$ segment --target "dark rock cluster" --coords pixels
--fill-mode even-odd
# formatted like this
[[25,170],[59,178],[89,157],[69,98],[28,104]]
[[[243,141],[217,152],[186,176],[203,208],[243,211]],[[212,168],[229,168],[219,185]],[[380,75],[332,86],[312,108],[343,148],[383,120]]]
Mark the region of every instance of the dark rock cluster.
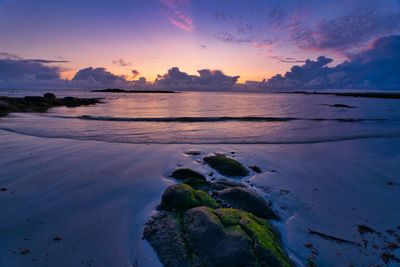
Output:
[[49,109],[55,107],[65,106],[70,107],[75,107],[95,104],[100,103],[100,99],[90,98],[89,99],[83,98],[67,97],[61,98],[57,98],[54,94],[50,93],[46,93],[43,97],[37,96],[26,96],[22,98],[10,97],[0,97],[0,116],[4,116],[9,113],[16,112],[45,112]]
[[[248,189],[244,184],[223,179],[209,182],[201,173],[188,169],[178,169],[170,175],[182,183],[171,186],[165,190],[157,212],[145,225],[143,236],[152,246],[164,266],[263,266],[292,266],[282,246],[279,235],[270,224],[268,220],[277,220],[278,218],[267,201],[256,193]],[[220,173],[228,173],[233,176],[247,175],[248,171],[238,162],[223,155],[216,155],[204,158],[205,162]]]

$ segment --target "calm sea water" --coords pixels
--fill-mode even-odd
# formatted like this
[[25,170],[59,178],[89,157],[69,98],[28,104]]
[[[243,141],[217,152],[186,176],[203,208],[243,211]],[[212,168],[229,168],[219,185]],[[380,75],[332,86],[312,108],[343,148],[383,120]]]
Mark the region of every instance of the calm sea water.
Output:
[[[218,93],[188,92],[172,94],[117,94],[93,93],[81,90],[0,90],[0,95],[12,96],[41,95],[45,92],[51,91],[60,96],[93,97],[104,97],[104,103],[95,106],[72,108],[55,108],[44,114],[16,114],[0,119],[0,129],[28,135],[53,138],[64,138],[134,143],[229,143],[233,144],[256,143],[312,143],[365,138],[387,138],[400,136],[400,100],[392,100],[313,95],[230,93]],[[339,108],[328,105],[343,104],[352,106],[354,108]]]

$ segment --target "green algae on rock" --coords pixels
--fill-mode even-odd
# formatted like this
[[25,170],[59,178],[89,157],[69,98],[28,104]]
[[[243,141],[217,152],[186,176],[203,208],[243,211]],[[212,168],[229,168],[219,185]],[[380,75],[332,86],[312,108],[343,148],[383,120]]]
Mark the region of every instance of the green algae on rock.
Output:
[[217,202],[210,196],[205,192],[201,190],[195,190],[190,186],[186,184],[179,184],[168,187],[164,192],[160,206],[161,209],[169,211],[182,211],[187,210],[194,207],[202,206],[206,206],[210,207],[215,208],[219,206]]
[[248,189],[243,187],[235,186],[216,192],[217,198],[231,207],[249,212],[259,217],[269,219],[278,220],[279,218],[271,208],[268,202],[254,192]]
[[215,155],[204,157],[204,161],[212,168],[219,172],[221,174],[226,176],[235,177],[242,177],[246,176],[250,173],[249,172],[242,164],[237,161],[222,154],[219,154]]
[[205,180],[201,180],[193,178],[190,178],[183,180],[182,183],[189,185],[195,189],[197,189],[206,190],[206,191],[210,189],[211,183],[209,181]]
[[182,180],[191,178],[204,181],[206,180],[205,176],[200,173],[188,168],[182,168],[174,171],[171,175],[171,177],[176,178],[174,179]]
[[252,266],[256,267],[267,266],[287,267],[292,265],[282,247],[279,236],[272,228],[267,221],[259,218],[247,212],[234,209],[217,209],[201,206],[177,213],[163,211],[151,218],[145,226],[143,237],[149,242],[156,252],[164,266],[230,266],[234,267],[245,266]]
[[218,209],[214,211],[218,216],[225,227],[236,227],[239,225],[244,232],[253,240],[254,246],[254,252],[261,266],[291,266],[286,254],[282,248],[280,242],[279,235],[275,232],[267,221],[257,217],[247,212],[235,209]]

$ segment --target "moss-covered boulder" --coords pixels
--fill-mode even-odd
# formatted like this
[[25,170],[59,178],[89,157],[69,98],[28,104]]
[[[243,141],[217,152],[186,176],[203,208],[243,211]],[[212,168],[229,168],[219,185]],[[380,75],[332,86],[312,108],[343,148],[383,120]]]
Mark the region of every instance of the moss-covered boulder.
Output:
[[168,187],[164,192],[160,206],[161,210],[172,211],[182,211],[187,210],[194,207],[203,206],[207,206],[213,208],[215,208],[219,206],[217,202],[210,196],[205,192],[201,190],[195,190],[190,186],[186,184],[179,184]]
[[234,209],[213,209],[203,206],[190,209],[184,212],[177,213],[164,211],[154,217],[145,225],[144,236],[155,250],[164,266],[230,266],[234,267],[245,266],[252,266],[257,267],[266,266],[287,267],[291,265],[283,249],[278,235],[271,227],[267,221],[246,212]]
[[278,220],[279,218],[275,213],[270,206],[268,202],[254,192],[244,187],[240,187],[236,186],[219,191],[216,192],[216,196],[224,203],[233,208],[242,210],[253,213],[255,215],[262,218]]
[[222,223],[227,229],[240,227],[252,240],[253,242],[253,251],[256,256],[260,266],[292,266],[281,246],[281,242],[278,234],[273,230],[268,221],[259,218],[247,212],[235,209],[218,209],[214,211],[220,219]]
[[205,176],[200,173],[188,168],[182,168],[174,171],[170,176],[178,180],[183,180],[191,178],[198,180],[206,181],[206,180]]
[[188,245],[192,250],[194,254],[200,258],[205,266],[259,266],[256,256],[252,249],[253,242],[251,238],[242,230],[237,223],[237,227],[225,227],[213,210],[206,207],[197,207],[186,212],[183,218],[183,224],[185,228],[185,238]]
[[211,182],[210,188],[213,190],[218,190],[216,191],[222,190],[233,187],[245,187],[243,188],[247,187],[242,183],[228,180],[229,179],[219,179],[212,183]]
[[194,188],[197,189],[208,191],[210,189],[211,183],[206,180],[200,180],[193,178],[190,178],[183,180],[182,183],[189,185]]
[[204,157],[204,161],[212,168],[214,169],[221,174],[226,176],[235,177],[242,177],[247,176],[249,172],[242,164],[237,161],[222,154],[218,154],[216,155],[215,155]]
[[163,265],[169,267],[182,266],[200,266],[195,263],[196,259],[192,259],[191,254],[184,240],[180,216],[174,213],[166,212],[160,212],[154,216],[146,223],[142,237],[148,241],[156,252]]

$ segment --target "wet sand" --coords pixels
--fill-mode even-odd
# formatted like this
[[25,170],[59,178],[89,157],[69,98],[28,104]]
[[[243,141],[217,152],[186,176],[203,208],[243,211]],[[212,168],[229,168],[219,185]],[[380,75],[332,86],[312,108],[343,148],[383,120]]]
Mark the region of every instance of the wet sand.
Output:
[[[399,242],[396,238],[400,231],[400,163],[400,140],[395,138],[389,139],[375,139],[315,144],[270,145],[145,145],[72,140],[58,138],[41,138],[0,131],[0,205],[2,209],[0,219],[0,266],[160,266],[157,257],[142,236],[143,226],[158,203],[165,188],[175,182],[167,177],[178,166],[185,166],[207,174],[212,170],[200,161],[205,153],[224,152],[248,166],[257,164],[263,172],[259,175],[254,172],[241,180],[273,202],[273,206],[284,221],[276,226],[281,230],[285,244],[292,258],[305,265],[310,259],[319,266],[361,266],[369,263],[383,264],[382,255],[389,242]],[[347,240],[356,244],[340,243],[308,233],[310,230]],[[377,233],[360,234],[356,225],[365,225],[374,229]],[[203,155],[195,156],[185,154],[190,149],[200,150]],[[399,249],[389,252],[398,257]],[[214,178],[222,177],[215,173]]]

